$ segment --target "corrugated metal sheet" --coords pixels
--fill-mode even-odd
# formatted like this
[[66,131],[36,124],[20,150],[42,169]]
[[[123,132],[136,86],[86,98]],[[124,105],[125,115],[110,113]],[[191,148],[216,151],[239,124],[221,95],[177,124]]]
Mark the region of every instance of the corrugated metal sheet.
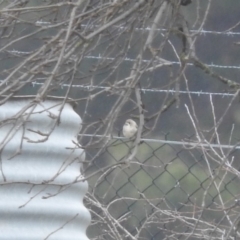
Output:
[[[28,108],[19,118],[18,113],[32,101],[26,98],[15,98],[0,106],[0,143],[3,148],[1,154],[0,193],[0,239],[25,240],[45,239],[68,240],[76,239],[81,240],[87,240],[86,233],[86,229],[90,222],[90,216],[89,211],[83,206],[83,198],[87,190],[88,186],[86,182],[82,182],[71,184],[74,180],[80,176],[81,161],[86,157],[82,149],[72,149],[76,147],[73,141],[77,142],[77,135],[80,130],[81,124],[81,118],[75,113],[71,104],[67,103],[62,110],[60,120],[60,124],[54,127],[56,117],[59,113],[61,101],[52,99],[38,104],[34,107]],[[45,135],[52,131],[47,141],[41,141],[46,137]],[[61,185],[70,184],[62,189]]]

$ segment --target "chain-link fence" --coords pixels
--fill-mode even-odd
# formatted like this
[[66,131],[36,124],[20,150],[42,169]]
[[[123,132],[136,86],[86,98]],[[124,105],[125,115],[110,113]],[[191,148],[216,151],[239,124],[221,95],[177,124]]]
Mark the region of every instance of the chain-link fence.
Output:
[[[97,173],[88,179],[90,187],[86,202],[92,213],[92,225],[88,228],[88,233],[91,239],[119,239],[139,239],[147,239],[151,240],[164,239],[238,239],[239,205],[238,201],[240,192],[239,184],[238,161],[232,162],[228,159],[239,159],[239,150],[232,147],[226,148],[229,153],[226,160],[220,159],[222,148],[216,145],[197,144],[189,138],[181,143],[168,141],[167,134],[160,140],[153,139],[142,141],[138,148],[138,152],[131,163],[118,165],[131,151],[132,142],[125,139],[112,140],[106,148],[91,164],[85,172],[86,176],[95,172]],[[87,159],[92,159],[93,150],[89,150]],[[211,150],[215,147],[216,154]]]

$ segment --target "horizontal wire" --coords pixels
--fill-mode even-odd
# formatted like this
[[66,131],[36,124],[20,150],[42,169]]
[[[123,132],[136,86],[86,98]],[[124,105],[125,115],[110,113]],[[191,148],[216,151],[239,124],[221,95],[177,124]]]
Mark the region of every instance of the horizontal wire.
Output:
[[[199,33],[203,35],[207,34],[220,35],[225,35],[229,36],[240,35],[240,32],[226,31],[215,31],[207,30],[201,29],[203,30],[190,30],[190,32],[195,33]],[[35,22],[35,24],[39,26],[42,25],[49,25],[53,24],[50,22],[46,22],[40,20]],[[94,28],[98,28],[100,26],[98,25],[82,24],[81,27],[88,27],[90,29],[94,27]],[[142,28],[140,27],[141,28],[136,28],[133,30],[140,31],[150,31],[151,29],[151,27]],[[162,28],[156,28],[155,31],[168,31],[168,29]],[[123,30],[121,29],[126,29],[128,28],[121,26],[117,26],[115,25],[111,27],[113,27]]]
[[[195,33],[200,33],[202,35],[210,34],[219,35],[228,35],[226,36],[240,35],[240,32],[224,31],[220,32],[222,31],[218,31],[204,30],[190,30],[190,32]],[[136,28],[136,30],[143,31],[149,31],[152,29],[150,28]],[[161,28],[157,29],[155,30],[157,31],[169,31],[166,29]]]
[[[232,65],[221,65],[210,63],[212,64],[204,64],[207,66],[211,68],[232,69],[240,69],[240,66]],[[104,60],[108,60],[112,61],[116,59],[112,57],[104,57],[100,55],[96,56],[94,56],[89,55],[83,57],[87,59]],[[13,49],[13,50],[6,51],[13,54],[24,55],[29,55],[34,52],[33,51],[31,52],[21,51]],[[167,61],[162,63],[165,64],[163,63],[167,64],[180,65],[180,62],[176,61],[172,61],[166,60]],[[126,57],[126,58],[123,59],[123,61],[134,62],[137,60],[135,59],[134,59]],[[142,62],[147,63],[153,62],[152,61],[152,60],[144,59],[143,58]],[[194,66],[194,64],[192,63],[187,63],[186,65],[190,66]],[[77,56],[73,56],[73,58],[75,57]]]
[[[167,140],[153,139],[142,138],[141,141],[155,143],[159,143],[173,145],[181,145],[193,147],[208,147],[215,148],[232,149],[240,149],[240,146],[231,145],[217,144],[199,143],[190,142],[176,141]],[[79,134],[79,136],[88,137],[106,138],[110,139],[125,140],[129,140],[128,138],[115,136],[98,135],[86,134]]]
[[[148,92],[159,93],[166,93],[177,94],[175,93],[182,94],[186,94],[199,95],[197,96],[204,95],[209,95],[225,97],[231,97],[235,96],[235,93],[222,93],[212,92],[194,91],[179,91],[171,89],[172,90],[154,89],[147,89],[143,88],[140,90],[144,93]],[[88,91],[94,90],[97,89],[102,89],[109,90],[113,87],[96,86],[92,85],[75,85],[65,84],[61,84],[61,87],[66,87],[81,88],[85,89]],[[33,87],[36,85],[42,85],[45,83],[33,82],[32,83]]]
[[[143,88],[140,90],[144,93],[148,92],[157,93],[169,93],[173,95],[174,94],[188,94],[200,96],[200,95],[204,95],[221,96],[222,98],[227,97],[231,97],[235,96],[235,93],[227,93],[213,92],[195,91],[189,91],[179,90],[179,91],[171,89],[167,90],[161,89],[151,89]],[[90,85],[79,85],[61,84],[60,87],[62,88],[66,87],[79,88],[85,89],[87,91],[91,91],[97,89],[104,89],[107,91],[108,91],[115,87],[111,87],[102,86]],[[38,85],[41,86],[45,84],[43,83],[35,81],[28,83],[30,84],[34,87]],[[0,83],[4,82],[2,81],[4,80],[0,80]]]
[[[212,64],[205,64],[206,66],[214,68],[233,69],[240,69],[240,66],[232,65],[219,65],[211,63]],[[91,59],[95,59],[100,60],[98,59],[110,60],[112,61],[116,58],[107,57],[103,57],[100,55],[98,56],[86,56],[83,58]],[[180,65],[180,62],[176,61],[172,61],[166,60],[167,61],[163,63],[165,63]],[[137,59],[125,58],[122,60],[126,61],[135,62],[136,60]],[[147,63],[152,62],[152,60],[144,59],[143,58],[142,62],[146,62]],[[189,66],[194,66],[194,64],[190,63],[185,64]]]

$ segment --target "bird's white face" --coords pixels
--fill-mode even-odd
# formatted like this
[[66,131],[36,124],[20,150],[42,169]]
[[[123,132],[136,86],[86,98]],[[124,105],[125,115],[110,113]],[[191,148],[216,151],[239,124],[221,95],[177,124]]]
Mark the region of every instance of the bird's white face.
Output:
[[126,121],[123,127],[123,135],[128,138],[130,138],[134,136],[136,134],[137,130],[137,126],[136,122],[130,119],[126,120]]
[[132,125],[130,123],[126,121],[124,125],[126,127],[130,127]]

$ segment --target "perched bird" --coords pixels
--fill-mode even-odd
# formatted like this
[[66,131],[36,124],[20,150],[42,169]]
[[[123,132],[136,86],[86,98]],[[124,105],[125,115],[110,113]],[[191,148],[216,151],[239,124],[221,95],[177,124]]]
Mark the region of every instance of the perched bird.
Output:
[[137,123],[133,120],[131,119],[127,119],[123,127],[123,136],[127,138],[132,138],[137,132],[138,127]]

